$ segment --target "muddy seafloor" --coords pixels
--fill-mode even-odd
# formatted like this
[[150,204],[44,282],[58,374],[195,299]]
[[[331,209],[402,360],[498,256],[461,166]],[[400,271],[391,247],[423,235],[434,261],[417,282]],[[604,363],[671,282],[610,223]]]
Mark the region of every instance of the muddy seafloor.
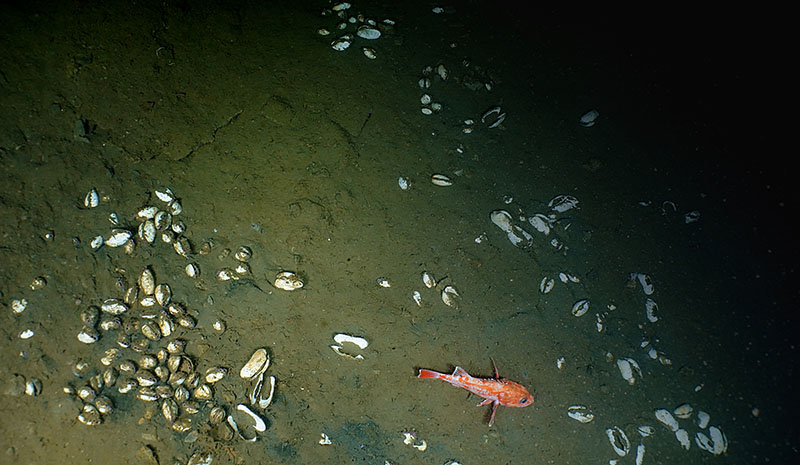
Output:
[[[674,113],[651,74],[638,74],[623,52],[593,42],[588,31],[544,15],[536,24],[480,22],[475,4],[435,16],[427,4],[353,6],[374,19],[393,18],[398,24],[373,43],[358,39],[347,52],[334,52],[316,28],[335,29],[336,19],[318,15],[324,4],[218,6],[151,2],[132,5],[67,3],[2,8],[0,289],[2,300],[1,463],[185,463],[197,452],[212,453],[215,463],[530,463],[606,463],[615,456],[604,431],[618,425],[631,441],[630,464],[638,444],[646,445],[644,463],[771,463],[796,455],[796,426],[787,425],[786,394],[794,382],[792,317],[781,313],[784,286],[793,275],[787,243],[752,227],[778,204],[760,181],[746,187],[720,163],[705,163],[719,145],[697,142],[693,116]],[[199,403],[189,432],[174,432],[157,405],[107,385],[102,391],[116,407],[98,426],[85,426],[77,420],[83,402],[62,390],[84,386],[122,330],[104,332],[94,345],[78,342],[81,311],[108,298],[120,298],[146,265],[198,322],[150,345],[149,354],[178,336],[200,373],[213,366],[229,367],[229,375],[213,385],[214,401]],[[233,411],[251,384],[237,375],[241,366],[259,346],[270,349],[272,360],[266,374],[278,379],[274,401],[262,415],[269,427],[255,442],[221,439],[207,420],[211,404]],[[137,230],[136,212],[145,205],[165,206],[153,194],[165,186],[177,194],[193,252],[188,260],[160,241],[151,246],[138,239],[134,253],[105,246],[92,251],[91,239],[111,234],[110,213],[117,213],[121,228]],[[449,372],[457,365],[478,376],[492,376],[492,359],[502,375],[528,386],[537,398],[533,408],[499,410],[496,425],[487,428],[489,408],[474,408],[480,399],[438,381],[416,379],[420,367]],[[693,443],[686,452],[652,412],[686,403],[706,412],[728,438],[728,453],[716,458]],[[434,76],[429,92],[445,109],[428,117],[420,113],[420,69],[442,63],[450,70],[446,82]],[[488,216],[500,208],[535,237],[530,247],[514,247]],[[329,348],[340,331],[368,339],[362,361],[340,357]],[[253,249],[249,274],[221,283],[216,271],[237,266],[231,254],[243,245]],[[654,282],[659,321],[647,321],[643,289],[628,275],[647,272]],[[459,291],[458,307],[450,308],[420,278],[425,270]],[[306,285],[288,293],[269,284],[281,270],[297,271]],[[612,360],[629,357],[640,363],[642,376],[629,386]],[[556,220],[547,237],[519,218],[554,213]],[[560,193],[578,198],[578,208],[555,214],[546,204]],[[498,128],[488,129],[479,115],[496,104],[509,116]],[[595,419],[585,425],[566,416],[568,406],[586,405]],[[413,430],[427,444],[425,452],[404,444],[402,432]],[[593,107],[601,112],[595,127],[581,127],[578,118]],[[590,298],[590,311],[578,319],[569,312],[574,302]],[[38,397],[23,394],[21,379],[42,381]],[[650,359],[641,342],[650,341],[670,364]],[[440,188],[429,181],[435,172],[450,176],[454,185]],[[83,196],[96,187],[100,206],[86,209]],[[136,304],[121,319],[135,327],[142,308]],[[28,299],[28,308],[18,315],[11,311],[13,299]],[[549,294],[538,290],[543,276],[557,281]],[[694,438],[697,415],[679,423]],[[361,46],[374,47],[379,57],[372,62],[361,54]],[[185,264],[197,263],[201,277],[185,277]],[[72,373],[78,359],[91,367],[81,378]],[[641,439],[639,425],[654,425],[655,435]],[[581,282],[561,283],[559,272],[574,274]],[[472,134],[462,132],[467,118],[477,120]],[[141,355],[121,348],[122,359],[139,360]],[[685,213],[700,211],[700,221],[686,223]],[[471,85],[491,78],[492,92]],[[43,289],[29,288],[37,276],[47,280]],[[412,182],[408,191],[397,186],[401,175]],[[211,327],[217,319],[228,325],[222,334]],[[746,203],[744,191],[765,203]],[[318,444],[323,433],[333,444]],[[376,285],[383,276],[392,287]]]

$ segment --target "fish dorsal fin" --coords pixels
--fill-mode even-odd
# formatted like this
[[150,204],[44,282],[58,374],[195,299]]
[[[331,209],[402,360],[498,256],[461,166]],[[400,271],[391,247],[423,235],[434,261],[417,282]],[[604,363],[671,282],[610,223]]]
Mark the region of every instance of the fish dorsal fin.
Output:
[[470,375],[462,368],[458,366],[456,366],[452,376],[461,377],[469,377]]

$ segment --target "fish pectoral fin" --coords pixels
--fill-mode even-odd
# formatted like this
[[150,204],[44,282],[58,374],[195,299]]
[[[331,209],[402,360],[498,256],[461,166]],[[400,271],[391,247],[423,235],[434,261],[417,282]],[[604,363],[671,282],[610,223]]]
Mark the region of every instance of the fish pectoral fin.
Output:
[[494,402],[490,419],[488,425],[490,427],[492,426],[494,422],[495,416],[499,402]]
[[[484,399],[483,401],[476,405],[477,406],[479,407],[485,405],[489,404],[493,402],[495,402],[491,399]],[[495,407],[496,409],[496,406]]]

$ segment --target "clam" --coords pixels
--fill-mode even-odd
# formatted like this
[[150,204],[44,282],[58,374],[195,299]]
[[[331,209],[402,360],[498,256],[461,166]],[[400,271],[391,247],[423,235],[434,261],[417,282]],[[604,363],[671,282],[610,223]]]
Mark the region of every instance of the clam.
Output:
[[433,174],[431,178],[431,182],[435,185],[444,187],[447,186],[451,186],[453,183],[451,179],[447,176],[442,174]]
[[442,302],[446,305],[450,307],[458,307],[458,300],[460,297],[460,295],[454,287],[449,285],[442,290],[441,295]]
[[290,291],[296,290],[302,288],[304,284],[302,280],[298,277],[296,273],[289,271],[282,271],[277,274],[274,282],[274,286],[279,289]]
[[113,248],[123,246],[129,241],[133,234],[129,231],[124,229],[112,229],[111,234],[108,238],[104,241],[106,245]]
[[146,295],[153,295],[156,287],[156,283],[154,275],[152,271],[149,267],[145,267],[141,272],[138,281],[139,286],[142,291]]
[[240,377],[244,379],[253,379],[260,374],[262,374],[268,368],[270,360],[268,352],[265,348],[258,348],[253,354],[245,365],[240,369]]
[[590,301],[587,299],[581,299],[574,304],[572,308],[571,313],[576,317],[582,316],[588,312],[590,305]]

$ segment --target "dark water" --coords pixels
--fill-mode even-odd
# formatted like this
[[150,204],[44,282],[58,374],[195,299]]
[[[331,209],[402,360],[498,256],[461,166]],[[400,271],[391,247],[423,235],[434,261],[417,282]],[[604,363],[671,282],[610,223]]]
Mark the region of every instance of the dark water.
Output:
[[[352,11],[398,23],[371,44],[359,39],[345,52],[334,52],[317,28],[335,29],[336,19],[319,16],[325,2],[219,5],[187,3],[100,4],[72,3],[2,7],[0,288],[3,306],[2,463],[185,463],[194,452],[209,451],[219,463],[595,463],[616,458],[604,430],[619,425],[635,446],[646,445],[645,463],[787,463],[798,454],[792,393],[796,377],[796,249],[788,223],[797,208],[765,122],[770,93],[766,49],[717,16],[647,17],[632,23],[611,12],[514,11],[472,2],[434,15],[426,2],[354,4]],[[269,347],[274,358],[267,374],[277,377],[276,399],[263,415],[270,427],[256,443],[214,437],[205,404],[192,419],[192,433],[174,433],[154,404],[105,388],[117,409],[96,427],[76,421],[82,403],[61,388],[88,383],[72,373],[71,364],[82,358],[96,374],[104,351],[116,345],[113,331],[90,346],[76,341],[82,308],[122,294],[119,282],[131,284],[147,265],[197,319],[197,328],[177,331],[199,371],[218,364],[232,371],[215,386],[213,403],[234,410],[249,386],[236,372],[257,347]],[[197,252],[206,240],[216,245],[210,254],[192,256],[202,271],[197,281],[182,274],[187,261],[166,244],[139,245],[133,255],[106,247],[92,252],[88,242],[111,231],[107,215],[116,211],[125,227],[137,227],[133,214],[166,185],[181,198],[186,234]],[[457,364],[476,376],[492,376],[492,359],[502,375],[526,385],[537,398],[533,408],[500,408],[494,427],[487,427],[489,407],[442,382],[415,378],[418,367],[450,372]],[[716,458],[693,443],[687,452],[652,413],[685,403],[708,413],[729,441],[727,454]],[[547,203],[560,193],[577,197],[580,207],[561,213],[549,237],[518,221],[535,239],[529,248],[514,247],[488,217],[491,211],[504,208],[515,218],[550,212]],[[440,63],[450,70],[448,81],[434,80],[429,92],[445,109],[429,117],[420,113],[418,80],[423,67]],[[216,280],[215,271],[236,265],[224,249],[252,248],[251,275],[233,284]],[[338,357],[328,346],[339,331],[364,336],[370,344],[359,361]],[[419,277],[424,270],[446,279],[461,295],[457,309],[445,306]],[[628,282],[634,271],[651,275],[659,321],[647,322],[643,289]],[[462,133],[463,123],[498,104],[508,116],[498,129],[478,123],[472,135]],[[297,270],[307,285],[289,294],[268,284],[279,270]],[[644,376],[628,386],[611,358],[635,358]],[[539,282],[567,271],[581,279],[541,294]],[[570,405],[586,405],[596,417],[583,425],[565,415]],[[16,375],[42,380],[40,396],[22,395]],[[403,443],[402,432],[413,430],[428,444],[423,453]],[[671,360],[670,366],[651,359],[640,346],[646,339]],[[83,196],[94,185],[102,198],[97,208],[83,208]],[[576,319],[569,308],[584,297],[592,301],[589,313]],[[582,128],[577,119],[592,108],[601,113],[594,127]],[[436,187],[428,181],[435,172],[453,178],[452,187]],[[695,415],[679,422],[692,438],[698,430]],[[10,311],[13,298],[30,302],[21,315]],[[656,435],[642,439],[635,428],[654,425]],[[379,56],[369,61],[359,50],[369,44]],[[48,284],[35,292],[28,286],[41,275]],[[228,324],[221,335],[210,327],[217,318]],[[684,214],[699,210],[700,220],[687,225]],[[603,332],[596,331],[596,313],[605,314]],[[396,183],[401,175],[413,183],[405,192]],[[469,86],[492,79],[492,91]],[[23,329],[34,329],[32,339],[18,338]],[[377,286],[379,276],[389,279],[390,289]],[[333,444],[317,444],[323,432]],[[633,451],[619,463],[634,463]]]

